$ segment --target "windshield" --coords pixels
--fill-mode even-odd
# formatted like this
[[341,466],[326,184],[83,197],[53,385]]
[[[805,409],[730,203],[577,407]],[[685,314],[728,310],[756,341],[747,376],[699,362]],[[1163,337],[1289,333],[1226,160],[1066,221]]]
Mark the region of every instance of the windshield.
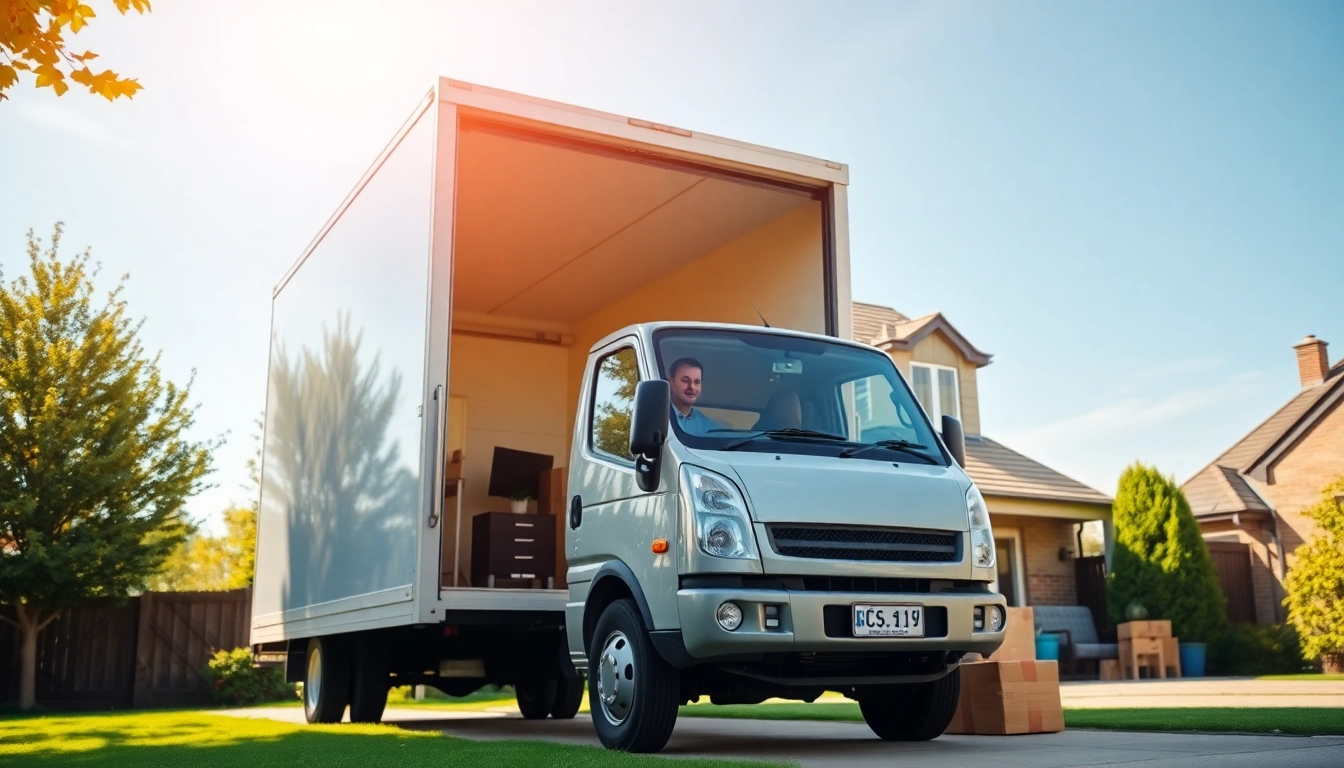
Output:
[[[923,454],[922,463],[947,464],[931,427],[891,360],[883,353],[820,340],[749,331],[690,329],[664,329],[654,334],[658,370],[671,382],[673,409],[671,422],[679,440],[689,447],[716,450],[745,450],[839,456],[888,461],[912,460],[910,453]],[[855,452],[854,446],[886,443],[881,446]]]

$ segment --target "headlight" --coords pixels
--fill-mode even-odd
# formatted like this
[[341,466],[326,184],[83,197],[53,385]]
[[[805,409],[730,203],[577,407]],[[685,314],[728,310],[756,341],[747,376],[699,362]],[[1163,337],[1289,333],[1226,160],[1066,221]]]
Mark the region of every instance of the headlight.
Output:
[[754,559],[758,557],[743,497],[731,480],[723,476],[698,467],[683,465],[681,476],[681,492],[690,502],[698,545],[704,553],[716,557],[738,559]]
[[993,536],[986,503],[981,493],[973,484],[966,493],[966,500],[969,523],[973,566],[981,568],[991,568],[995,566],[995,552]]

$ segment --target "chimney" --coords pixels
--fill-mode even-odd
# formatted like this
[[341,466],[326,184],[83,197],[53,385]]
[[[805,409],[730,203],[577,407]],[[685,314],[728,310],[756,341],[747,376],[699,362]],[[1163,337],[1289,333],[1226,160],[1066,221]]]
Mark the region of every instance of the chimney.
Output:
[[1305,388],[1323,382],[1329,369],[1328,357],[1326,350],[1328,343],[1320,340],[1313,335],[1308,335],[1300,342],[1294,345],[1296,352],[1301,386]]

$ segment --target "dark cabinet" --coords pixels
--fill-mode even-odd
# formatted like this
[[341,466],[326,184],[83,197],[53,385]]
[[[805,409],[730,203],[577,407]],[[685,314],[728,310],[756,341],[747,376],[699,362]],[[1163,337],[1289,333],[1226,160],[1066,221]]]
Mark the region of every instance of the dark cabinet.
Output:
[[546,588],[552,588],[556,569],[556,526],[554,516],[489,512],[472,517],[472,538],[471,581],[474,586],[495,586],[496,580],[541,580]]

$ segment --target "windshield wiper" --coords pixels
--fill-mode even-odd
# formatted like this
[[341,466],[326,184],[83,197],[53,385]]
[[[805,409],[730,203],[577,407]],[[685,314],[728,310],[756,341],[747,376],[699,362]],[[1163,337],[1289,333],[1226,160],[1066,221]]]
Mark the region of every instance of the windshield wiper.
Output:
[[931,464],[940,464],[937,460],[921,451],[925,446],[902,439],[880,440],[873,443],[844,450],[838,456],[842,458],[850,458],[864,452],[880,448],[902,452],[922,459]]
[[765,430],[757,432],[723,446],[718,450],[733,450],[764,436],[774,438],[793,439],[812,439],[849,442],[846,437],[829,433],[797,428],[782,428],[784,429]]

